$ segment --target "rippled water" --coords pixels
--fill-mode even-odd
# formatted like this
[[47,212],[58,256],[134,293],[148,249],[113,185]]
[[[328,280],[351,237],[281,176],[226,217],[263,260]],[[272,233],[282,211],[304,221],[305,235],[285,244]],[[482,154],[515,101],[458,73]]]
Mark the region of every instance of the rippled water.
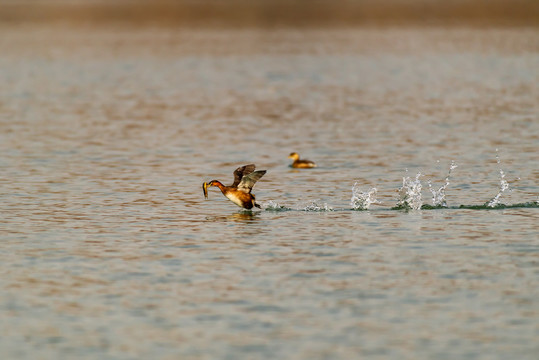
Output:
[[[415,28],[332,30],[222,30],[2,27],[0,39],[0,213],[0,357],[7,359],[121,359],[144,358],[174,359],[253,358],[326,359],[374,358],[387,359],[535,359],[539,351],[539,184],[539,46],[537,29],[465,29]],[[243,212],[213,188],[205,201],[201,182],[216,179],[231,184],[233,169],[251,162],[268,172],[253,188],[262,211]],[[318,168],[300,171],[288,168],[291,150],[318,163]],[[489,208],[487,203],[498,196],[497,203],[507,205]],[[411,205],[395,209],[408,196]],[[431,209],[424,205],[444,205],[448,207]]]

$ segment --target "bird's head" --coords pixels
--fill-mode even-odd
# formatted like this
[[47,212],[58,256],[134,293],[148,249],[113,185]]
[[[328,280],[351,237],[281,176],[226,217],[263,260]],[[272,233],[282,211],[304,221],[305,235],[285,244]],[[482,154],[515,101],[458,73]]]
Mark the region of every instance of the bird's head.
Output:
[[295,152],[293,152],[287,157],[293,159],[295,161],[299,159],[299,154]]

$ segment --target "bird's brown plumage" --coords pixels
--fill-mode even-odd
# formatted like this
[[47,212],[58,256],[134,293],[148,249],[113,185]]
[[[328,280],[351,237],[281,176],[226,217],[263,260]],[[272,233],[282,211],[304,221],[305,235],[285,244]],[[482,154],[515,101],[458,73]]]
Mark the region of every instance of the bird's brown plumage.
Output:
[[294,168],[312,168],[317,166],[313,161],[307,160],[300,160],[299,154],[295,152],[293,152],[287,157],[293,159],[294,161],[290,166]]
[[250,164],[237,168],[234,172],[234,181],[231,186],[226,186],[217,180],[213,180],[208,183],[203,184],[204,195],[207,199],[207,187],[215,186],[219,188],[225,197],[226,197],[237,205],[244,208],[249,209],[255,207],[261,207],[255,202],[255,198],[251,191],[254,185],[266,172],[266,170],[254,171],[256,167],[254,164]]

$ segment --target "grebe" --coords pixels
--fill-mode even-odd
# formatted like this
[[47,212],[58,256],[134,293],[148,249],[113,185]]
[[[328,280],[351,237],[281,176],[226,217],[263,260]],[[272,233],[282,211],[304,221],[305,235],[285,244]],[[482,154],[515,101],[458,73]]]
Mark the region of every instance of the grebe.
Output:
[[207,187],[215,186],[220,189],[224,196],[240,207],[247,209],[252,209],[254,205],[259,208],[261,207],[255,202],[255,196],[251,192],[254,185],[266,172],[266,170],[255,171],[255,164],[250,164],[237,168],[234,172],[234,181],[232,185],[228,186],[223,185],[219,180],[213,180],[208,183],[204,182],[203,185],[203,190],[205,198],[208,199],[208,194]]
[[307,160],[300,160],[299,154],[295,152],[293,152],[287,157],[293,159],[294,161],[291,165],[291,167],[296,168],[312,168],[317,166],[313,161]]

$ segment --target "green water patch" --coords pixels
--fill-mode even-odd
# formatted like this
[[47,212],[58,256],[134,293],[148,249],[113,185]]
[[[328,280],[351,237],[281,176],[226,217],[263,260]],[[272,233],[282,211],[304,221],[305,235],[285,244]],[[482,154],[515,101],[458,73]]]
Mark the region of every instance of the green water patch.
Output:
[[537,202],[530,202],[511,204],[504,204],[500,203],[495,205],[496,206],[489,206],[487,201],[487,203],[486,203],[482,205],[461,205],[456,208],[460,209],[464,209],[483,210],[497,210],[501,209],[522,208],[539,208],[539,203]]
[[[528,208],[539,208],[539,202],[529,202],[510,204],[498,204],[494,206],[489,206],[487,201],[487,203],[480,205],[469,205],[445,206],[441,205],[435,206],[426,204],[421,206],[420,210],[456,210],[460,209],[483,210],[501,210],[505,209]],[[357,208],[345,209],[333,209],[329,211],[370,211],[391,210],[402,211],[407,212],[416,210],[411,207],[401,204],[390,208],[366,209]],[[288,207],[286,211],[291,211],[294,209],[288,209]],[[324,211],[323,209],[318,211]]]
[[[466,204],[455,206],[441,206],[443,205],[435,206],[426,204],[421,206],[421,210],[427,210],[450,209],[460,209],[483,210],[496,210],[516,208],[539,208],[539,202],[529,202],[510,204],[503,204],[501,203],[494,206],[490,206],[488,201],[481,205],[464,205]],[[389,209],[394,210],[402,210],[407,211],[414,210],[410,207],[405,205],[399,205]]]

